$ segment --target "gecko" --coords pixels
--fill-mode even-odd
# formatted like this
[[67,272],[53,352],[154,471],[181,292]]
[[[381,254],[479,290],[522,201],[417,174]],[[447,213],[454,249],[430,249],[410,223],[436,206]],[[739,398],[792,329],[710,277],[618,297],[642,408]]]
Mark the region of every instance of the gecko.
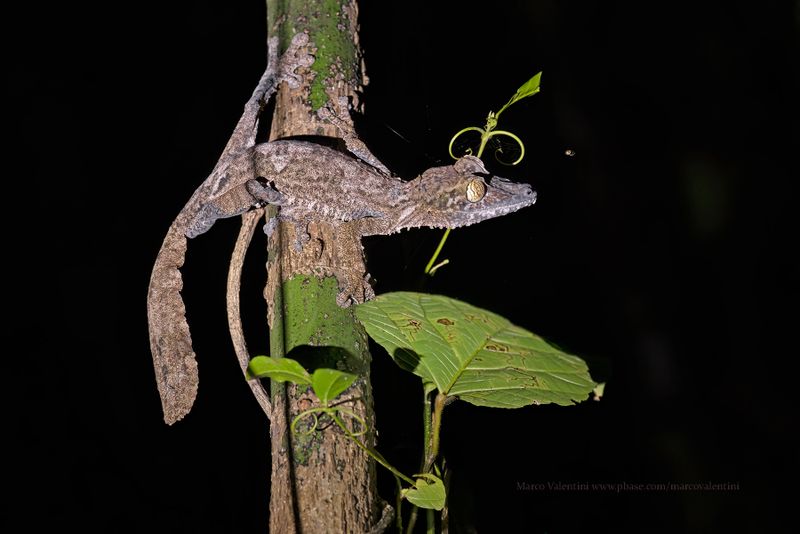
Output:
[[[313,57],[303,51],[309,37],[302,33],[295,36],[284,54],[277,58],[277,39],[270,39],[268,66],[218,162],[207,179],[199,186],[169,228],[155,262],[148,291],[148,317],[151,350],[165,421],[171,425],[189,412],[195,399],[198,385],[197,365],[180,292],[182,285],[180,270],[185,258],[188,238],[194,238],[208,231],[218,219],[230,217],[268,205],[278,206],[278,220],[295,226],[295,249],[310,246],[307,229],[312,222],[321,221],[334,226],[338,235],[345,233],[352,236],[386,235],[416,227],[457,228],[507,214],[536,203],[536,193],[529,184],[517,183],[490,174],[479,158],[467,154],[453,164],[430,168],[414,179],[406,181],[390,173],[330,108],[324,108],[319,115],[339,126],[351,154],[305,140],[277,140],[256,145],[255,138],[259,114],[281,81],[296,85],[299,81],[295,69],[313,63]],[[334,271],[339,287],[338,304],[344,307],[374,297],[362,260],[362,269],[342,268]],[[264,227],[269,236],[277,221],[271,220]]]

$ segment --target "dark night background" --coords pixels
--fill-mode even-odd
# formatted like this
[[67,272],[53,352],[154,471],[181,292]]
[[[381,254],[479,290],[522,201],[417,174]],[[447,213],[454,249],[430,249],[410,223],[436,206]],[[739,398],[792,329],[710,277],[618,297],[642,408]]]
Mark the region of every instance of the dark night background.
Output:
[[[448,138],[461,127],[479,124],[535,72],[543,70],[542,93],[506,110],[500,124],[525,140],[528,155],[518,168],[490,167],[499,174],[533,184],[540,196],[535,207],[453,233],[444,253],[451,261],[426,288],[489,309],[587,359],[599,378],[609,378],[604,399],[567,408],[548,406],[502,411],[456,403],[445,411],[442,448],[454,470],[454,520],[483,532],[787,532],[798,482],[794,376],[797,260],[792,213],[798,173],[798,5],[795,1],[591,2],[544,1],[486,2],[471,8],[460,2],[361,2],[361,37],[370,79],[361,131],[377,155],[406,179],[445,161]],[[4,30],[7,147],[4,198],[14,208],[5,221],[7,312],[3,325],[2,400],[6,451],[2,477],[7,495],[0,520],[4,533],[76,528],[86,532],[264,532],[267,524],[269,460],[268,426],[241,379],[228,338],[223,304],[227,260],[239,222],[224,221],[189,247],[184,290],[203,382],[192,414],[172,428],[163,425],[148,346],[145,299],[150,269],[168,224],[213,166],[265,64],[265,7],[253,2],[150,2],[100,7],[63,4],[6,12]],[[418,384],[375,348],[373,374],[381,451],[407,471],[414,471],[418,441]],[[365,240],[377,292],[414,288],[440,233],[426,230]],[[522,491],[518,483],[733,483],[733,491]],[[260,328],[261,252],[255,252],[249,272],[251,351],[266,351]],[[392,485],[381,472],[384,498]]]

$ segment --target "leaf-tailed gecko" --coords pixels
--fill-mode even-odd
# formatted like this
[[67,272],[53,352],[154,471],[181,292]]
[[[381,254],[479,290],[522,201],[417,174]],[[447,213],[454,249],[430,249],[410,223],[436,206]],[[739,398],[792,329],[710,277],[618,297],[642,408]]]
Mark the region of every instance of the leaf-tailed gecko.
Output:
[[[328,147],[305,141],[281,140],[255,145],[258,114],[281,80],[296,84],[295,68],[312,63],[314,58],[302,52],[309,39],[302,33],[295,36],[285,54],[278,60],[276,38],[269,41],[269,64],[211,175],[201,184],[170,226],[154,265],[148,293],[148,313],[151,349],[165,420],[170,425],[189,412],[196,396],[198,381],[197,367],[181,294],[182,281],[179,269],[183,264],[188,239],[206,232],[218,218],[230,217],[267,204],[279,206],[278,219],[296,224],[297,247],[303,247],[308,223],[323,221],[355,236],[384,235],[415,227],[457,228],[506,214],[533,204],[537,196],[530,186],[491,176],[477,157],[465,156],[452,165],[431,168],[409,182],[393,176],[365,148],[361,142],[345,131],[348,146],[361,160]],[[373,295],[363,273],[343,269],[335,273],[339,286],[338,304],[344,306],[367,299]],[[328,120],[338,120],[328,112]]]

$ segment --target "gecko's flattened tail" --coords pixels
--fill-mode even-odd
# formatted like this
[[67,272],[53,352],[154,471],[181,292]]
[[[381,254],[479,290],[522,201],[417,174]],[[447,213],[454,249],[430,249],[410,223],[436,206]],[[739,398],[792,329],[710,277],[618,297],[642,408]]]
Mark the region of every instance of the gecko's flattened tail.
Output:
[[181,419],[191,410],[198,388],[198,372],[188,324],[185,315],[185,306],[181,296],[182,280],[179,268],[183,265],[187,246],[186,238],[205,232],[217,218],[232,216],[252,207],[252,202],[243,205],[234,203],[234,209],[225,209],[225,198],[243,196],[247,201],[280,202],[278,193],[251,183],[249,188],[246,183],[256,177],[245,174],[246,179],[231,183],[226,172],[232,159],[249,149],[255,144],[259,114],[277,88],[279,81],[285,81],[292,87],[302,82],[302,76],[294,71],[298,68],[310,66],[315,59],[306,50],[308,35],[301,33],[294,36],[283,57],[278,59],[278,38],[273,36],[268,43],[269,63],[232,134],[220,159],[211,174],[195,192],[172,224],[164,240],[153,269],[148,292],[148,317],[151,348],[158,388],[161,398],[165,422],[171,424]]
[[187,244],[181,225],[173,223],[164,240],[154,265],[149,286],[147,304],[150,342],[157,384],[161,399],[165,422],[170,425],[183,418],[191,409],[196,396],[199,381],[195,354],[192,348],[190,331],[185,315],[185,306],[180,293],[183,283],[179,269],[184,263]]

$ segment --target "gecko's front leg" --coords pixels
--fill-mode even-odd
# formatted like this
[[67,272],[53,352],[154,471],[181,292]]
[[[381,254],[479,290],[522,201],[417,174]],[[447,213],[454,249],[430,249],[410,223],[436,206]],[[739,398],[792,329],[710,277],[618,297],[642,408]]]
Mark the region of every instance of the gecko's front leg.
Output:
[[258,179],[251,179],[240,186],[229,191],[220,197],[203,205],[194,219],[190,222],[186,231],[186,237],[193,238],[209,230],[218,219],[231,217],[242,214],[254,207],[262,207],[268,205],[281,205],[285,198],[268,182]]
[[370,282],[370,278],[366,271],[366,266],[364,262],[363,248],[361,244],[360,220],[338,224],[335,229],[336,235],[334,242],[334,273],[337,279],[339,290],[337,297],[337,304],[341,307],[348,307],[353,304],[361,303],[376,297]]

